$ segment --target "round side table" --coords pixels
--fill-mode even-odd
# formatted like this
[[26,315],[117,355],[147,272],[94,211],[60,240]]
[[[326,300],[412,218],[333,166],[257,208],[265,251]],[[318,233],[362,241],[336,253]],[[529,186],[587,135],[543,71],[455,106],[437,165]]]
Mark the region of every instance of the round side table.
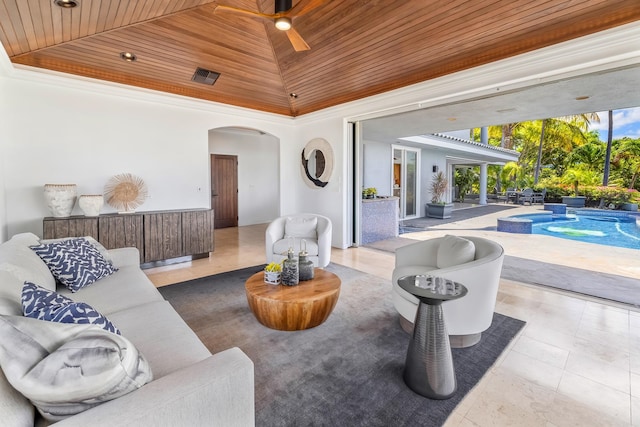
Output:
[[467,294],[467,290],[462,284],[443,278],[424,275],[405,276],[398,279],[398,283],[401,288],[416,296],[420,301],[416,316],[412,338],[408,347],[403,378],[406,384],[415,392],[423,396],[433,399],[448,399],[455,393],[457,385],[450,346],[449,337],[444,320],[442,306],[443,302],[460,298]]

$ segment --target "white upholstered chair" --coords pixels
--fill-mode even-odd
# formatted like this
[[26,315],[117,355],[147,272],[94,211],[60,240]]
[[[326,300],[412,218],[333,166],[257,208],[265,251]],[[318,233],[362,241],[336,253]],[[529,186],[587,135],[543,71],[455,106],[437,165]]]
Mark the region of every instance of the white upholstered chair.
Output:
[[442,277],[461,283],[468,289],[467,295],[459,299],[445,302],[442,304],[446,327],[449,334],[452,347],[469,347],[480,341],[482,332],[489,328],[493,317],[504,256],[502,245],[487,239],[469,236],[452,236],[448,236],[417,242],[400,248],[396,250],[395,267],[392,275],[393,291],[393,303],[400,316],[400,322],[404,330],[408,332],[412,330],[419,301],[416,297],[403,290],[396,281],[402,276],[425,274]]
[[280,261],[287,257],[288,248],[292,246],[297,257],[304,239],[309,260],[313,262],[314,266],[324,268],[330,263],[332,224],[330,219],[322,215],[305,213],[282,216],[272,221],[266,229],[265,242],[266,259],[267,263]]

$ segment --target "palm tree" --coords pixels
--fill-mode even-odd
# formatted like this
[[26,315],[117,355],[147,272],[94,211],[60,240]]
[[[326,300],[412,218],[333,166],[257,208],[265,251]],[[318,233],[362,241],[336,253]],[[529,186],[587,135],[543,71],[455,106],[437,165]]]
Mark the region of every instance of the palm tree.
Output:
[[522,186],[523,182],[524,169],[519,163],[515,162],[509,162],[504,165],[502,172],[503,176],[507,177],[508,180],[513,183],[514,187]]
[[515,123],[503,124],[501,128],[502,130],[501,148],[513,149],[513,143],[512,136],[515,131],[522,125],[522,122]]
[[[608,131],[606,152],[605,157],[604,168],[603,179],[602,183],[603,187],[608,186],[610,169],[610,164],[612,143],[613,121],[613,117],[612,110],[608,110]],[[600,209],[604,207],[605,200],[604,197],[601,197],[599,205]]]
[[537,160],[536,165],[534,172],[534,184],[538,183],[540,169],[542,154],[542,148],[544,139],[545,131],[546,124],[549,119],[544,119],[542,122],[541,129],[540,142],[538,148]]
[[[603,180],[603,186],[607,186],[608,184],[610,169],[610,164],[612,144],[613,121],[613,117],[612,110],[608,110],[608,129],[607,144],[605,158]],[[603,200],[601,200],[601,204],[604,204]]]
[[633,139],[623,138],[616,154],[614,162],[619,164],[623,164],[625,169],[631,173],[628,183],[627,188],[631,189],[635,188],[637,180],[640,175],[640,139]]
[[568,159],[568,163],[572,166],[579,165],[583,165],[593,170],[599,170],[603,164],[605,159],[605,146],[600,142],[589,141],[588,143],[575,148],[571,153]]
[[586,142],[587,140],[583,132],[587,130],[591,121],[599,122],[599,116],[595,113],[582,113],[584,114],[566,116],[562,117],[545,119],[542,122],[540,140],[538,148],[538,154],[534,174],[534,184],[538,184],[539,173],[541,165],[542,155],[542,148],[544,140],[546,126],[552,123],[559,127],[563,125],[574,135]]
[[576,167],[568,169],[561,178],[561,182],[568,184],[573,186],[574,192],[574,196],[578,196],[578,189],[580,184],[585,185],[597,185],[600,177],[599,173],[595,171],[590,170],[584,167]]

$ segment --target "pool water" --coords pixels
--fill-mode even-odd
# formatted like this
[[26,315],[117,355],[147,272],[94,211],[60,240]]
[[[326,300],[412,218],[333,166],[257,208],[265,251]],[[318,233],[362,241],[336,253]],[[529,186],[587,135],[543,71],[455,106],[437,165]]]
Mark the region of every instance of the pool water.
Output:
[[576,214],[559,215],[545,214],[536,214],[516,215],[517,218],[532,219],[532,234],[539,234],[591,243],[635,249],[640,249],[640,226],[635,215],[592,215],[580,213]]

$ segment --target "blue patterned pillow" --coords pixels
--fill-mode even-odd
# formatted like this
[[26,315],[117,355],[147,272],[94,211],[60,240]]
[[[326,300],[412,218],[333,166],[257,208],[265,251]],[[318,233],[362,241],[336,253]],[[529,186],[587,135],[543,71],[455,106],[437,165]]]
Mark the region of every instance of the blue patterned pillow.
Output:
[[22,291],[21,301],[24,316],[42,320],[62,323],[83,324],[93,324],[99,326],[108,331],[119,335],[121,334],[117,327],[108,319],[88,304],[81,302],[75,302],[69,298],[29,282],[25,282]]
[[76,238],[30,247],[45,263],[55,278],[73,292],[77,291],[82,288],[114,273],[118,270],[107,260],[103,256],[97,248],[84,238]]

